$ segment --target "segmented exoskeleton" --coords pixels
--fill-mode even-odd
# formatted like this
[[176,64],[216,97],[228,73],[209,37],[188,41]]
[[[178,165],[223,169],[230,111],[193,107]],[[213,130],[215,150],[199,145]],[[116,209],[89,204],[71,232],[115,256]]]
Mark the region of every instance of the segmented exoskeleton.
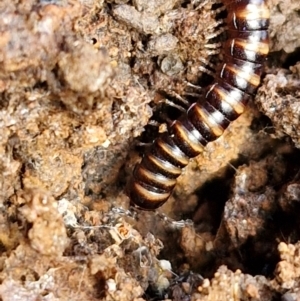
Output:
[[224,60],[217,68],[216,76],[212,84],[207,89],[204,100],[193,103],[183,115],[170,126],[168,133],[164,133],[156,139],[153,145],[144,156],[141,163],[137,164],[127,188],[127,192],[132,204],[146,210],[152,210],[157,208],[167,201],[176,183],[176,178],[181,174],[182,170],[188,163],[189,159],[199,155],[208,142],[215,140],[221,136],[230,123],[236,119],[244,112],[246,104],[259,86],[264,62],[269,50],[268,28],[269,20],[269,11],[264,0],[245,0],[229,1],[223,0],[228,13],[226,21],[228,27],[227,34],[227,39],[224,43]]

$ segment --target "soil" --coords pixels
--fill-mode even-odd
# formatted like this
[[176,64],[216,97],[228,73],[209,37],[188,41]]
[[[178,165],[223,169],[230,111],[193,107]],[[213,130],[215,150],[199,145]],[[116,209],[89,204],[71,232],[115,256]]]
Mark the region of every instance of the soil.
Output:
[[215,68],[222,59],[222,42],[226,39],[225,8],[219,0],[98,0],[16,1],[3,0],[0,6],[0,195],[0,301],[25,300],[57,301],[66,300],[118,300],[122,301],[163,300],[212,300],[300,301],[300,117],[300,33],[300,0],[268,0],[270,11],[270,51],[261,86],[246,112],[232,124],[221,138],[207,146],[203,154],[192,160],[179,178],[173,194],[165,205],[154,212],[145,212],[130,207],[125,191],[127,181],[148,144],[166,129],[166,116],[176,118],[185,101],[201,97],[203,90],[212,80]]

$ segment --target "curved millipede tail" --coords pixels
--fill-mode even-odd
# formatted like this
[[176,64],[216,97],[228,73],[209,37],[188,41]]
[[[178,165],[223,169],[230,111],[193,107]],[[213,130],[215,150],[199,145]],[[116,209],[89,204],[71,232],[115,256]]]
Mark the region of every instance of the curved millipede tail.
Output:
[[161,134],[144,156],[141,163],[137,164],[127,187],[127,194],[131,200],[131,204],[145,210],[154,210],[166,202],[176,184],[176,178],[180,175],[182,170],[188,163],[190,158],[197,156],[207,144],[221,136],[228,125],[242,114],[248,101],[259,85],[265,59],[269,51],[268,29],[269,21],[269,11],[264,0],[250,0],[224,1],[228,14],[226,22],[228,27],[227,34],[227,39],[224,44],[224,61],[218,66],[215,80],[207,89],[204,101],[194,103],[188,108],[187,112],[172,124],[168,133]]

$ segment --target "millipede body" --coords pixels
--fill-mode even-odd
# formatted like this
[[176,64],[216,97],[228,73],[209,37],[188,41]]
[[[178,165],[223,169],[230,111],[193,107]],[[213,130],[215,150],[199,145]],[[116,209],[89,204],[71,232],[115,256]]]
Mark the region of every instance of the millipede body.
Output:
[[159,136],[145,155],[140,163],[135,168],[127,187],[127,193],[133,205],[146,210],[154,210],[166,202],[176,184],[176,180],[190,159],[200,154],[207,143],[219,138],[230,123],[239,117],[244,111],[246,104],[259,86],[264,62],[269,50],[268,28],[269,20],[269,11],[264,0],[247,0],[229,1],[223,0],[228,13],[226,21],[227,25],[227,39],[224,44],[224,60],[217,68],[216,76],[213,82],[207,89],[204,100],[202,99],[192,104],[184,114],[171,125],[168,132]]

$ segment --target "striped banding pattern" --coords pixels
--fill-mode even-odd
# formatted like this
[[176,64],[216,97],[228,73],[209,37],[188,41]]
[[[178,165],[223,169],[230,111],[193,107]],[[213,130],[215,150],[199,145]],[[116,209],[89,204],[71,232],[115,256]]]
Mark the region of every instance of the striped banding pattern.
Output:
[[255,93],[260,81],[264,62],[269,50],[268,28],[269,20],[269,11],[264,0],[247,0],[229,1],[223,0],[228,13],[226,21],[227,25],[227,39],[224,43],[224,60],[217,68],[216,76],[212,84],[207,88],[205,99],[192,104],[185,113],[179,119],[174,121],[168,132],[159,136],[145,155],[140,163],[136,165],[132,177],[127,186],[127,191],[131,204],[145,210],[154,210],[166,202],[176,184],[177,177],[181,174],[182,170],[188,163],[189,159],[199,155],[207,144],[221,136],[230,123],[239,117],[243,112],[249,100]]

